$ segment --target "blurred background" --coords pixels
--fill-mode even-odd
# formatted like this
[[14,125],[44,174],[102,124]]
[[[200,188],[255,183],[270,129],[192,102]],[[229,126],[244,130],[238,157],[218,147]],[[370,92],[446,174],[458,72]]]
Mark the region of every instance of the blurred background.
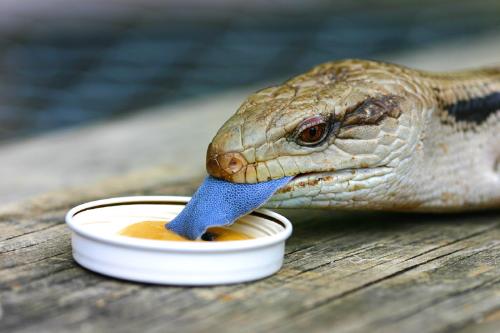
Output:
[[0,4],[0,201],[7,202],[58,189],[92,183],[114,176],[156,166],[160,167],[155,174],[175,178],[203,176],[205,148],[216,130],[235,110],[249,92],[300,73],[319,63],[342,58],[365,58],[396,62],[417,68],[441,70],[484,65],[500,61],[500,2],[496,0],[358,0],[308,0],[233,0],[85,0],[2,0]]
[[243,1],[203,0],[165,1],[156,0],[136,1],[121,1],[5,0],[0,3],[0,144],[55,129],[108,119],[143,110],[147,107],[246,86],[278,81],[304,71],[318,63],[341,58],[379,58],[382,54],[414,50],[430,44],[498,31],[500,27],[500,1],[445,0],[441,1],[420,0],[302,1]]

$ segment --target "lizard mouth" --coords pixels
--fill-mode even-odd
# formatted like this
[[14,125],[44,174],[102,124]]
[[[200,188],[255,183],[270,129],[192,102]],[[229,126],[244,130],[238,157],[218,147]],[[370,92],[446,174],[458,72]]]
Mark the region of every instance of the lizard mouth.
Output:
[[[323,179],[326,177],[330,177],[338,172],[336,171],[313,171],[311,172],[299,173],[292,178],[291,181],[295,181],[299,180],[310,179],[313,177],[321,178]],[[338,170],[345,172],[345,171],[354,172],[354,170],[360,170],[358,169],[346,169],[342,170]]]
[[296,175],[286,184],[277,191],[278,193],[282,193],[291,191],[297,188],[312,187],[317,185],[321,183],[330,182],[334,181],[334,176],[335,172],[331,171],[329,172],[313,172],[301,173]]
[[353,168],[331,171],[324,171],[301,173],[296,175],[286,184],[279,189],[276,193],[284,193],[302,189],[309,187],[313,188],[317,188],[323,185],[331,185],[335,183],[349,183],[358,184],[358,188],[365,187],[362,185],[372,178],[378,178],[382,179],[387,176],[392,172],[392,168],[385,166],[377,166],[379,167],[359,168]]
[[300,173],[294,176],[291,181],[302,178],[306,178],[313,175],[320,173],[321,172],[308,172],[306,173]]

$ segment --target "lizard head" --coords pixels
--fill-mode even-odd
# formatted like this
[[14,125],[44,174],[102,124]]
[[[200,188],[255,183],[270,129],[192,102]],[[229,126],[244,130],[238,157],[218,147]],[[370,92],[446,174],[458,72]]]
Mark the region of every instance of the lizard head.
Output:
[[[208,147],[206,164],[208,173],[215,177],[238,183],[255,183],[288,176],[295,176],[287,185],[279,190],[267,204],[272,207],[337,206],[360,207],[379,191],[388,192],[383,196],[377,196],[381,202],[390,202],[388,190],[404,173],[419,138],[418,113],[414,111],[423,107],[412,80],[415,75],[410,69],[388,64],[370,61],[348,60],[319,65],[307,73],[293,78],[280,85],[261,90],[248,97],[237,111],[220,129]],[[371,200],[370,205],[378,205]]]

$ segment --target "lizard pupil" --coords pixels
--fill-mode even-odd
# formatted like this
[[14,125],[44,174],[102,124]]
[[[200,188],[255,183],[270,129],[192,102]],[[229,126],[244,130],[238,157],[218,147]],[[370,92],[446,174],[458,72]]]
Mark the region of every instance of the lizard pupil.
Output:
[[311,127],[309,130],[309,137],[314,138],[315,138],[317,133],[318,133],[317,126],[313,126],[315,127]]

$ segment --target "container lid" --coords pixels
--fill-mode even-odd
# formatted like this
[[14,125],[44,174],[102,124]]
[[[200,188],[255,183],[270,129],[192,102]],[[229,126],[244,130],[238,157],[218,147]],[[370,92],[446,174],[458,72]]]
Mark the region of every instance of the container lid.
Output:
[[120,235],[119,231],[131,224],[144,221],[171,221],[184,207],[191,197],[161,196],[134,196],[99,200],[80,205],[70,210],[66,216],[66,222],[72,231],[73,258],[82,266],[96,272],[118,278],[142,282],[175,285],[212,285],[245,282],[269,276],[281,268],[283,261],[285,240],[291,235],[292,225],[284,216],[268,210],[261,209],[241,218],[228,228],[244,233],[254,238],[247,240],[216,242],[187,242],[156,240],[134,238]]

